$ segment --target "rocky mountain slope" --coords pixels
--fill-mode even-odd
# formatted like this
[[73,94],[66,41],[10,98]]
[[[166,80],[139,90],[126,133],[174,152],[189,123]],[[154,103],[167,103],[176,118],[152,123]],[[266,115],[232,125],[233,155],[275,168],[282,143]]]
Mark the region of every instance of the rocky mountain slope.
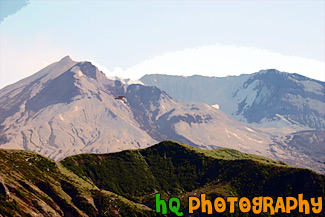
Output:
[[283,160],[290,164],[314,169],[316,171],[323,173],[325,172],[325,163],[324,159],[325,153],[325,83],[296,74],[289,74],[272,69],[270,70],[263,70],[256,73],[237,76],[230,76],[222,78],[213,77],[195,76],[186,77],[182,76],[156,75],[147,75],[141,78],[142,82],[147,85],[154,85],[164,90],[172,96],[181,100],[191,102],[204,102],[217,108],[253,129],[258,129],[262,131],[267,132],[272,136],[272,141],[270,149],[274,155],[269,157]]
[[110,80],[93,65],[89,62],[74,62],[68,56],[49,66],[29,77],[0,90],[0,148],[33,150],[57,161],[67,156],[80,153],[101,153],[114,152],[127,149],[143,148],[167,139],[183,142],[198,147],[209,149],[220,147],[236,148],[236,149],[255,154],[270,155],[269,145],[271,141],[269,135],[259,131],[251,129],[229,117],[218,109],[203,103],[183,103],[172,98],[165,92],[155,87],[138,84],[127,85],[117,80]]
[[[324,156],[322,138],[321,133],[317,138],[316,143],[310,144],[311,140],[306,139],[306,146],[317,146],[316,150],[320,150],[319,155],[314,152],[308,152],[294,144],[293,140],[300,137],[288,135],[293,132],[293,127],[301,129],[308,129],[312,127],[300,124],[290,124],[283,113],[278,114],[281,120],[262,121],[256,125],[268,123],[282,132],[288,131],[275,137],[267,131],[246,125],[247,121],[240,123],[213,106],[198,102],[185,103],[174,99],[165,92],[154,86],[145,86],[141,84],[126,84],[118,80],[110,80],[93,65],[89,62],[76,62],[67,56],[58,62],[54,63],[31,76],[0,90],[0,148],[32,150],[55,160],[59,160],[71,155],[82,153],[107,153],[130,149],[144,148],[164,140],[172,140],[181,142],[205,149],[213,149],[223,147],[232,148],[249,153],[261,155],[286,162],[292,165],[309,168],[321,173],[325,172],[324,159],[317,156]],[[247,77],[246,86],[236,93],[235,99],[241,103],[242,95],[248,94],[245,102],[252,101],[256,109],[256,103],[248,92],[254,90],[253,96],[268,94],[267,87],[273,90],[272,86],[263,85],[262,80],[249,82],[248,75],[235,77],[238,84],[222,82],[224,86],[233,87],[244,81],[241,77]],[[307,79],[305,85],[310,91],[314,90],[313,96],[316,100],[322,89],[313,83]],[[322,106],[321,100],[312,112],[315,116],[313,127],[322,126],[316,111],[323,112],[318,106]],[[280,91],[285,92],[288,85],[280,84],[281,88],[277,90],[274,99],[267,99],[275,103]],[[224,90],[225,95],[235,95],[232,91]],[[251,110],[247,102],[242,111]],[[224,103],[231,108],[235,101]],[[175,84],[175,88],[182,88],[181,84]],[[306,98],[306,102],[315,102],[310,98]],[[296,101],[297,107],[301,107],[300,101]],[[301,103],[307,108],[312,107],[308,104]],[[277,76],[285,76],[274,71]],[[237,117],[247,117],[240,113]],[[262,75],[267,75],[274,72],[266,72]],[[287,135],[292,139],[284,139]],[[268,102],[261,100],[264,104]],[[294,114],[290,120],[295,118]]]
[[274,143],[270,147],[272,153],[274,153],[274,158],[284,161],[289,164],[301,167],[312,168],[313,170],[323,174],[325,174],[325,130],[308,130],[306,131],[301,131],[293,133],[283,136],[277,136],[273,138]]
[[[189,215],[187,211],[188,197],[205,193],[210,200],[220,196],[225,198],[231,196],[251,198],[257,196],[286,197],[290,196],[295,197],[302,192],[305,199],[316,197],[322,197],[324,203],[325,185],[325,177],[309,170],[294,168],[275,161],[254,155],[248,155],[232,149],[203,150],[171,141],[166,141],[145,149],[124,151],[118,153],[104,154],[83,154],[69,157],[60,162],[55,162],[30,151],[8,150],[0,150],[0,214],[4,216],[143,216],[158,216],[155,212],[155,194],[159,192],[164,200],[175,196],[181,199],[182,209],[184,216],[212,216],[203,214],[200,210],[193,215]],[[236,205],[235,210],[235,216],[251,216],[253,213],[241,213]],[[277,214],[277,216],[297,216],[298,208],[289,214]],[[227,212],[217,214],[219,216],[234,216]],[[325,216],[321,212],[312,216]],[[261,213],[260,216],[269,216],[269,213]],[[167,216],[174,216],[170,212]]]
[[215,77],[193,76],[188,77],[163,75],[146,75],[140,79],[144,84],[156,86],[165,91],[175,98],[190,102],[204,102],[208,104],[218,106],[222,111],[243,122],[250,124],[255,127],[266,129],[271,132],[290,133],[302,130],[318,129],[325,129],[325,83],[296,74],[291,74],[271,69],[261,71],[256,73],[237,76],[230,76],[221,78]]

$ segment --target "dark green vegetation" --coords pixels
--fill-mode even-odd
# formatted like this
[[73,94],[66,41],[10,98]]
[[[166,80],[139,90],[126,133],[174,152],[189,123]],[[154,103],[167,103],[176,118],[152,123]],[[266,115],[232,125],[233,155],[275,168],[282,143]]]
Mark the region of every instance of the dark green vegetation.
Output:
[[99,189],[89,181],[80,178],[65,168],[60,164],[35,153],[27,151],[9,150],[0,150],[0,216],[74,216],[156,216],[155,212],[151,209],[143,205],[132,202],[123,197],[108,191]]
[[[256,196],[286,197],[290,196],[297,197],[298,194],[303,193],[305,199],[313,197],[324,197],[325,187],[324,176],[305,169],[294,168],[262,157],[246,154],[230,149],[223,149],[207,151],[170,141],[166,141],[142,150],[132,150],[109,154],[82,154],[69,157],[58,163],[31,152],[24,151],[0,150],[0,175],[2,179],[0,187],[0,213],[5,216],[21,215],[26,216],[38,213],[44,216],[51,216],[55,214],[69,216],[155,216],[155,193],[160,193],[164,199],[177,196],[181,199],[183,211],[186,217],[187,200],[188,196],[196,196],[205,193],[208,199],[212,200],[216,197],[238,196],[252,198]],[[216,216],[254,216],[250,213],[246,214],[240,213],[230,214],[226,212]],[[294,211],[291,216],[298,216]],[[1,185],[5,190],[1,192]],[[198,216],[204,216],[201,212]],[[264,216],[268,216],[267,212]]]
[[[99,188],[114,192],[131,200],[154,208],[154,193],[161,193],[165,199],[174,196],[181,198],[185,213],[188,196],[198,195],[205,192],[211,200],[218,196],[226,197],[230,196],[247,197],[252,198],[256,196],[286,197],[291,196],[295,197],[302,192],[306,198],[324,196],[324,177],[309,170],[289,167],[271,160],[229,149],[223,149],[207,151],[170,141],[166,141],[146,149],[140,150],[134,150],[102,155],[92,154],[82,154],[66,158],[61,163],[66,167],[85,180],[90,180]],[[239,217],[245,215],[238,212]],[[291,216],[297,216],[296,212]],[[227,216],[226,212],[223,216]]]

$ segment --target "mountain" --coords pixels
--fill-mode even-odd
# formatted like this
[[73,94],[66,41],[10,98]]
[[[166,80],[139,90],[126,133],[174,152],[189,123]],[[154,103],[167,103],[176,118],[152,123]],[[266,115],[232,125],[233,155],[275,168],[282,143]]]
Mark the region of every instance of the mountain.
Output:
[[325,83],[302,76],[298,74],[291,74],[271,69],[269,70],[263,70],[253,74],[248,74],[237,76],[231,76],[220,78],[215,77],[193,76],[188,77],[180,76],[158,75],[146,75],[140,79],[145,85],[149,85],[156,86],[165,91],[175,98],[190,102],[204,102],[210,105],[214,105],[227,114],[251,126],[263,129],[273,133],[291,133],[306,130],[320,130],[325,128]]
[[270,155],[269,144],[273,143],[268,134],[247,127],[215,108],[203,103],[185,103],[175,100],[166,93],[156,87],[137,84],[128,85],[116,80],[110,80],[90,62],[75,62],[68,56],[52,64],[31,76],[0,90],[0,148],[32,150],[55,160],[59,160],[71,155],[82,153],[105,153],[131,149],[143,148],[167,139],[182,142],[197,147],[208,149],[223,147],[233,148],[254,154]]
[[[323,148],[324,134],[318,133],[322,130],[314,129],[318,139],[312,140],[303,133],[311,128],[300,124],[290,124],[282,119],[277,121],[263,122],[248,126],[246,120],[243,124],[222,112],[223,104],[220,104],[220,109],[201,102],[184,102],[174,99],[164,91],[154,86],[146,86],[138,83],[128,84],[122,81],[109,79],[90,62],[75,62],[68,56],[52,64],[31,76],[0,90],[0,148],[31,150],[55,160],[60,160],[68,156],[83,153],[107,153],[130,149],[144,148],[164,140],[173,140],[205,149],[230,148],[283,161],[292,165],[312,169],[321,173],[325,173],[325,153]],[[251,101],[249,97],[268,92],[260,92],[251,87],[250,83],[246,81],[248,88],[238,91],[231,104],[226,104],[226,97],[221,98],[229,108],[235,107],[235,101],[241,102],[238,97],[251,90],[256,94],[249,94],[246,102]],[[231,88],[241,83],[246,76],[248,81],[249,75],[234,77],[236,84],[231,82],[227,78],[221,79],[220,87],[229,87],[228,91],[224,90],[225,96],[233,95]],[[266,123],[276,125],[281,134],[270,134],[269,130],[265,132],[265,128],[257,128]],[[293,145],[295,140],[300,138],[297,130],[293,132],[293,126],[300,129],[305,140],[298,145]],[[305,86],[316,91],[314,95],[316,99],[317,87],[307,79]],[[319,151],[306,151],[306,148],[301,148],[303,143]],[[320,102],[307,98],[306,101],[322,106]],[[315,125],[321,123],[316,116],[314,121]],[[181,88],[182,84],[174,84],[175,88]],[[296,106],[301,107],[300,101],[296,101]],[[283,113],[279,113],[280,117],[286,117]],[[244,115],[234,115],[235,119]],[[285,91],[280,88],[277,93]],[[255,84],[263,81],[252,81]],[[204,87],[215,87],[205,84]],[[261,91],[266,89],[260,85]],[[218,93],[211,90],[212,95]],[[285,83],[279,86],[286,87]],[[203,84],[198,80],[198,85]],[[264,72],[265,75],[272,72]],[[314,111],[314,115],[319,115]]]
[[310,168],[321,173],[325,173],[325,151],[324,147],[325,135],[324,131],[325,127],[325,83],[296,74],[291,74],[271,69],[262,71],[252,74],[246,74],[238,76],[231,76],[220,78],[215,77],[193,76],[146,75],[140,79],[143,84],[156,86],[165,91],[172,96],[178,99],[189,102],[204,102],[224,112],[239,121],[247,125],[250,129],[259,130],[270,134],[272,141],[269,149],[271,153],[268,157],[284,161],[289,164],[297,166]]
[[[180,198],[184,216],[211,216],[198,211],[193,215],[189,215],[187,211],[188,197],[206,193],[208,199],[212,200],[217,197],[242,197],[269,196],[273,198],[290,196],[295,197],[302,193],[307,200],[316,197],[324,198],[325,190],[324,182],[325,177],[309,170],[296,168],[262,157],[247,154],[231,149],[203,150],[179,143],[170,141],[166,141],[145,149],[131,150],[108,154],[84,154],[68,157],[60,162],[55,162],[38,154],[29,151],[11,150],[0,150],[0,210],[0,214],[7,216],[71,216],[159,216],[155,212],[155,194],[159,192],[164,200],[174,196]],[[236,205],[234,216],[252,216],[252,213],[241,213]],[[298,216],[298,208],[290,213],[278,214],[276,216]],[[218,216],[229,216],[234,214],[224,213],[218,213]],[[261,213],[260,216],[269,216],[269,213]],[[314,216],[325,216],[321,212],[320,214]],[[170,212],[167,216],[174,216]]]

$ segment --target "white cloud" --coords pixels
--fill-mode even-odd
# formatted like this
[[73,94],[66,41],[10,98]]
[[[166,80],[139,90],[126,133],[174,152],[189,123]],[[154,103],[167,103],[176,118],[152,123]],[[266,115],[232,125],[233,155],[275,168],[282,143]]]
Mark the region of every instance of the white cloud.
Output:
[[[267,50],[260,49],[249,47],[216,44],[211,46],[205,46],[166,53],[140,62],[128,68],[124,69],[120,67],[116,67],[112,70],[107,69],[104,64],[99,64],[93,60],[89,60],[108,76],[113,79],[116,76],[122,78],[130,78],[134,80],[138,79],[146,74],[153,74],[157,73],[161,74],[180,75],[189,76],[195,74],[221,77],[229,75],[237,75],[245,73],[249,74],[264,69],[274,68],[282,71],[301,74],[314,79],[325,81],[325,63],[320,61],[301,57],[288,56]],[[38,35],[35,39],[19,43],[2,33],[0,44],[0,88],[33,74],[50,64],[59,60],[66,55],[70,55],[73,60],[80,61],[84,61],[87,54],[76,53],[67,48],[60,47],[54,44],[47,35]]]
[[190,76],[196,74],[208,76],[214,76],[221,77],[229,75],[249,74],[264,69],[274,68],[281,71],[292,73],[296,73],[319,80],[325,81],[325,62],[306,58],[285,55],[267,50],[250,47],[217,44],[210,46],[205,46],[166,53],[162,55],[151,58],[141,62],[131,67],[124,70],[120,68],[116,68],[106,74],[110,76],[117,76],[126,78],[137,79],[146,74],[159,74],[182,75]]

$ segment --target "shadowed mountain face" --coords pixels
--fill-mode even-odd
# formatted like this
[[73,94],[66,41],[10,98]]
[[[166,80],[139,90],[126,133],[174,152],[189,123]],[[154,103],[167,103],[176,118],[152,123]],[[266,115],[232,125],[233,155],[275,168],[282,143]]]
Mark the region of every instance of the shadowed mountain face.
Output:
[[[0,215],[9,216],[71,216],[161,216],[155,212],[155,194],[159,192],[165,201],[171,197],[178,197],[181,201],[181,208],[185,216],[194,216],[188,214],[188,197],[206,194],[207,198],[212,201],[217,197],[246,197],[269,196],[273,198],[290,196],[298,198],[298,194],[303,194],[304,198],[310,202],[310,198],[322,197],[324,202],[325,189],[323,176],[306,169],[294,168],[272,160],[258,156],[246,154],[232,149],[203,150],[186,145],[171,141],[165,141],[148,148],[137,150],[131,150],[108,154],[83,154],[69,157],[59,162],[55,162],[38,154],[29,151],[15,150],[0,150]],[[211,215],[201,213],[201,209],[195,212],[195,216],[253,216],[253,213],[241,213],[237,205],[234,214],[229,214],[229,211]],[[279,213],[275,216],[302,216],[296,208],[290,214],[284,213]],[[270,216],[270,213],[262,213],[258,216]],[[313,216],[325,216],[321,213]],[[174,216],[172,212],[167,216]]]
[[26,101],[25,108],[28,111],[32,111],[37,112],[44,108],[48,107],[48,106],[60,103],[68,103],[72,101],[72,98],[80,94],[81,93],[75,85],[75,79],[73,73],[66,72],[62,74],[55,79],[51,80],[44,84],[44,88],[36,95]]
[[272,69],[270,70],[264,70],[250,75],[232,76],[224,78],[197,76],[185,77],[179,76],[157,75],[147,75],[141,78],[142,82],[147,85],[153,85],[158,87],[175,97],[187,101],[204,102],[213,105],[218,104],[222,111],[232,116],[236,119],[251,124],[256,127],[273,129],[280,128],[280,130],[291,129],[291,131],[310,129],[325,129],[325,83],[296,74],[289,74]]
[[49,66],[29,77],[0,90],[0,147],[4,148],[32,150],[47,156],[53,159],[58,160],[70,155],[81,153],[103,153],[147,147],[159,141],[168,139],[186,143],[190,145],[207,149],[222,147],[234,148],[251,153],[260,154],[267,156],[271,155],[268,144],[272,143],[270,136],[262,132],[253,130],[234,120],[219,110],[203,103],[182,103],[172,98],[165,92],[156,87],[137,84],[128,85],[116,80],[110,80],[92,64],[88,62],[74,62],[68,56]]

